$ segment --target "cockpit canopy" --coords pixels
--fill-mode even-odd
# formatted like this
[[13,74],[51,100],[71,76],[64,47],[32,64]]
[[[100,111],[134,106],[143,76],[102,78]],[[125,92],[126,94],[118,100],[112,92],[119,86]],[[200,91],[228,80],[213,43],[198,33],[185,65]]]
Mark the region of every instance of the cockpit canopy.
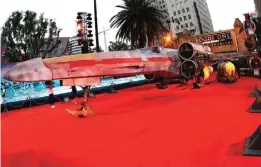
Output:
[[154,47],[150,47],[139,49],[137,49],[136,52],[143,53],[157,53],[155,54],[159,53],[157,54],[163,53],[163,47],[159,46],[152,46]]

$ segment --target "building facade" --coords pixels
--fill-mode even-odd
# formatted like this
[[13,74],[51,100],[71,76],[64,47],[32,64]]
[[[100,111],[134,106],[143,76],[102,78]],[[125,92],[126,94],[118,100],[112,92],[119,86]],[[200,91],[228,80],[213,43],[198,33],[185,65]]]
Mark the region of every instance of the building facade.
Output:
[[201,34],[209,33],[214,31],[212,21],[209,10],[206,0],[155,0],[155,2],[154,2],[158,9],[162,10],[167,12],[168,14],[165,19],[171,21],[170,26],[173,37],[174,37],[181,34],[185,34],[187,33],[196,35]]
[[256,11],[257,14],[260,18],[261,16],[261,0],[254,0]]
[[[57,57],[63,56],[65,55],[69,55],[69,39],[71,38],[67,37],[59,37],[60,42],[59,43],[51,52],[47,53],[46,58]],[[46,38],[45,40],[47,40]]]
[[170,25],[167,23],[167,20],[170,20],[169,13],[168,5],[167,0],[154,0],[154,1],[153,5],[159,10],[166,12],[164,15],[164,18],[163,23],[164,23],[166,28],[169,28]]

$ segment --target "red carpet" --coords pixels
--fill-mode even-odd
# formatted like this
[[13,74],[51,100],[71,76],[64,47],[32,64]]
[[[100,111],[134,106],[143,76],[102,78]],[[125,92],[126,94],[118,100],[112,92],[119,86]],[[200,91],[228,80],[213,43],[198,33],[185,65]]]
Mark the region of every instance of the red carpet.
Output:
[[178,85],[169,85],[169,89],[161,90],[157,89],[154,84],[140,86],[119,91],[115,94],[101,94],[89,101],[97,115],[89,118],[78,118],[67,113],[65,109],[74,109],[80,107],[73,104],[58,104],[55,110],[48,105],[14,111],[10,115],[2,114],[2,167],[64,167],[73,167],[77,166],[86,167],[131,167],[135,166],[150,167],[161,167],[165,166],[172,167],[261,167],[261,157],[250,157],[242,156],[245,138],[252,134],[261,123],[261,114],[255,114],[246,112],[255,99],[248,97],[255,85],[261,87],[260,79],[250,78],[243,78],[234,84],[226,84],[214,83],[199,90],[192,90],[191,85],[182,87]]

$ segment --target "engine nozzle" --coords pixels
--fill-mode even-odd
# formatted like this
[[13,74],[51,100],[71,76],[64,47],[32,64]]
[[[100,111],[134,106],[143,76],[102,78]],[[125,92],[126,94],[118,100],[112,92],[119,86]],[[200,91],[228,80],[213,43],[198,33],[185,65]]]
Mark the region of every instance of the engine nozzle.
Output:
[[261,59],[258,57],[251,57],[249,61],[249,65],[252,70],[260,70],[261,68]]
[[189,60],[196,56],[197,55],[207,55],[212,54],[211,51],[211,49],[207,46],[199,45],[199,44],[184,42],[186,43],[184,43],[180,45],[178,50],[180,57],[184,60]]
[[198,64],[191,60],[188,60],[184,61],[181,65],[180,71],[182,76],[188,79],[190,79],[197,75],[199,70],[198,65]]

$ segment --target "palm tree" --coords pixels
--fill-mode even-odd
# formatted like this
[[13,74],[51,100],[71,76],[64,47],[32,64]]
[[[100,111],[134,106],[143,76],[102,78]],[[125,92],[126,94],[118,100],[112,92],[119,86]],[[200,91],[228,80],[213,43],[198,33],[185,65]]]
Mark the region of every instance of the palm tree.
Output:
[[146,36],[148,37],[148,41],[153,41],[154,36],[158,36],[162,34],[165,30],[162,20],[164,20],[164,12],[159,10],[151,4],[155,1],[153,0],[122,0],[124,5],[116,5],[117,8],[123,9],[115,15],[110,19],[112,29],[113,28],[119,28],[115,38],[122,40],[126,40],[131,41],[131,46],[138,45],[139,48],[143,48],[145,46]]
[[118,41],[114,42],[110,41],[110,44],[108,48],[109,48],[109,51],[119,51],[128,50],[129,49],[127,44],[120,41]]

